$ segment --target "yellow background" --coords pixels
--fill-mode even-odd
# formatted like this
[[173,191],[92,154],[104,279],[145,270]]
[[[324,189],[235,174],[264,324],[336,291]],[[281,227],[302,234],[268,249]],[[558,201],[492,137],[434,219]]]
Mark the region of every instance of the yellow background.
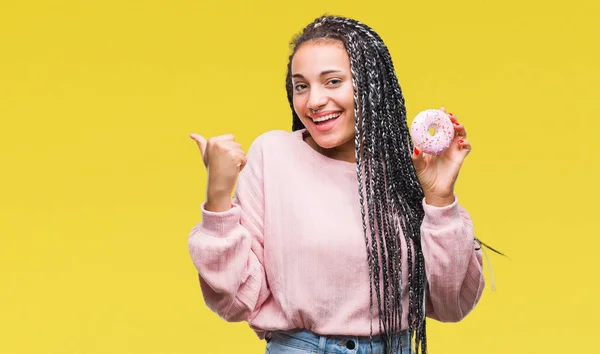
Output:
[[246,149],[256,136],[270,129],[291,129],[291,117],[283,85],[290,38],[305,25],[324,12],[354,17],[375,28],[390,48],[407,103],[410,121],[421,110],[444,105],[465,124],[474,149],[464,166],[456,189],[461,203],[471,212],[478,237],[510,255],[509,260],[489,252],[498,289],[492,292],[486,263],[487,288],[477,308],[460,324],[428,323],[430,353],[540,353],[595,352],[599,319],[597,262],[598,256],[598,110],[599,102],[598,1],[578,0],[553,4],[545,1],[340,1],[64,1],[2,1],[0,12],[0,354],[45,353],[263,353],[264,345],[244,323],[225,323],[205,307],[187,248],[187,234],[200,217],[199,207],[205,195],[206,174],[189,133],[198,132],[208,136],[233,132]]

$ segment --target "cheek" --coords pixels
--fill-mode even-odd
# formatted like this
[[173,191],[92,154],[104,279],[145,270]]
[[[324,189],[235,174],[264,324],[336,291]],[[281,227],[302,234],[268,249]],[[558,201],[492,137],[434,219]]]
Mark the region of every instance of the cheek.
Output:
[[351,86],[350,89],[345,92],[343,104],[346,111],[348,115],[351,119],[349,120],[348,124],[354,126],[355,117],[354,116],[354,92]]
[[354,93],[352,85],[348,85],[344,91],[343,96],[343,103],[346,109],[351,110],[353,111],[354,107]]
[[295,113],[301,117],[305,116],[304,115],[305,108],[306,106],[302,97],[297,95],[294,95],[292,100],[294,108]]

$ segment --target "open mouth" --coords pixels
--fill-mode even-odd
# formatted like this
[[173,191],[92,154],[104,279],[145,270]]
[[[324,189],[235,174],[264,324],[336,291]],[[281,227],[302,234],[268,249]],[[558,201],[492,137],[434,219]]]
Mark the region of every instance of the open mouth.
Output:
[[333,113],[317,118],[313,119],[313,122],[317,125],[324,125],[325,123],[333,121],[337,119],[341,114],[341,112],[335,112],[337,113]]

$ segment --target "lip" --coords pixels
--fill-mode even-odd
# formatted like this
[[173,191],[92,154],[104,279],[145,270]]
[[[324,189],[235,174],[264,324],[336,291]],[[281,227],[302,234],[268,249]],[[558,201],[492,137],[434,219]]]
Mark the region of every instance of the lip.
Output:
[[327,110],[329,111],[325,111],[317,113],[310,115],[306,115],[310,118],[313,119],[313,120],[330,114],[335,113],[342,113],[342,111],[340,110]]
[[[344,116],[344,112],[340,112],[340,116],[339,117],[332,120],[327,121],[322,124],[316,124],[312,119],[310,124],[311,124],[314,129],[319,132],[325,134],[334,129],[337,125],[340,120]],[[327,114],[331,114],[331,112],[329,113],[325,113]]]

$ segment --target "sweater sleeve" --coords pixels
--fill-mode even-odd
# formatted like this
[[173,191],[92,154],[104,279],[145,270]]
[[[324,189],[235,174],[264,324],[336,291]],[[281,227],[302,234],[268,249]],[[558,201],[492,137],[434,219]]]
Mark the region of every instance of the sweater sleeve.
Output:
[[427,302],[427,316],[442,322],[457,322],[464,318],[477,304],[482,294],[485,283],[483,275],[481,250],[477,250],[474,238],[473,223],[468,213],[459,203],[455,195],[455,200],[452,204],[442,207],[437,207],[426,204],[423,200],[425,214],[421,229],[421,243],[425,262],[426,274],[428,283]]
[[203,297],[207,306],[222,318],[230,322],[249,321],[254,317],[270,293],[268,287],[264,268],[263,251],[264,200],[262,155],[260,147],[254,142],[249,150],[247,164],[240,174],[230,210],[218,213],[207,211],[202,203],[202,221],[191,230],[188,239],[189,253],[198,273],[199,281]]

